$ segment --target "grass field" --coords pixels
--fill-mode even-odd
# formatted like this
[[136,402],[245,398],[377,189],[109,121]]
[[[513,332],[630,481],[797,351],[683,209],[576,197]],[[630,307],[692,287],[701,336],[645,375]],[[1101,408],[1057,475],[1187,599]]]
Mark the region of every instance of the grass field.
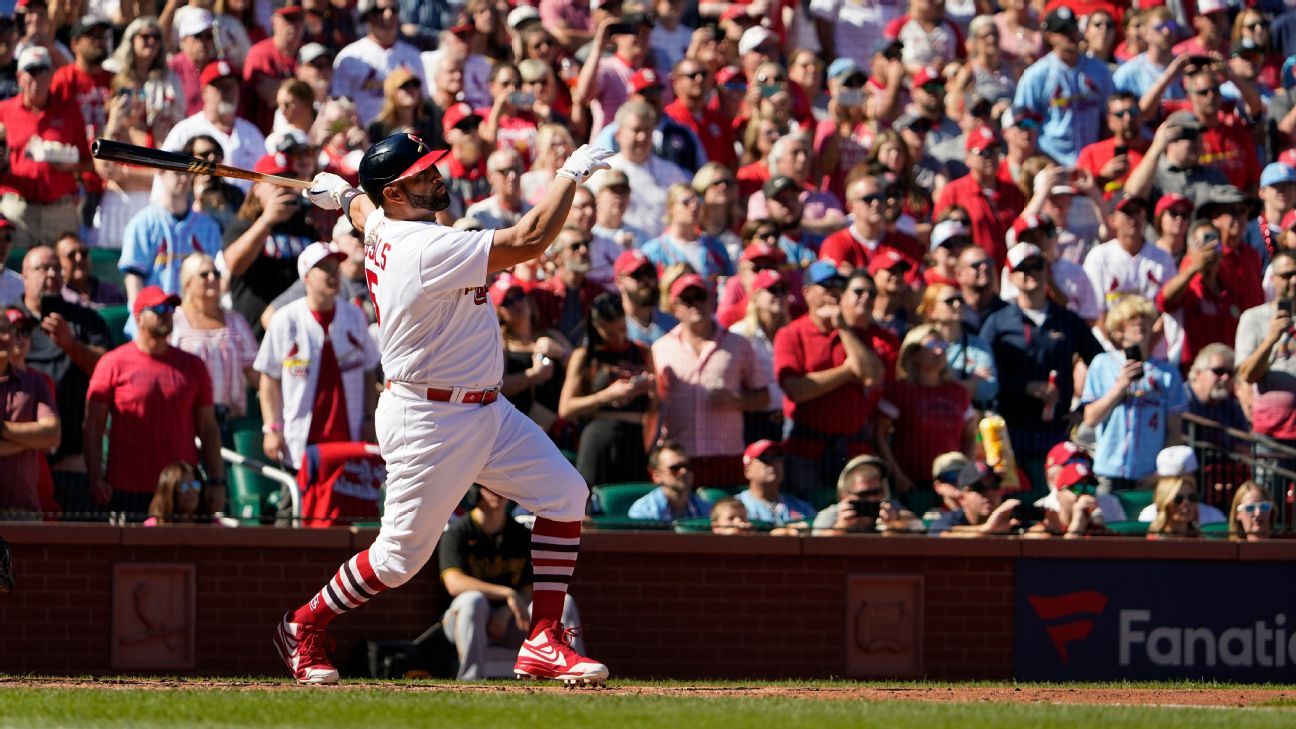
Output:
[[440,682],[355,682],[336,688],[300,687],[278,680],[123,679],[125,680],[0,678],[0,727],[345,727],[353,729],[376,727],[524,727],[528,729],[697,727],[704,729],[835,727],[939,728],[1040,727],[1183,729],[1191,727],[1296,727],[1296,688],[1189,684],[1090,684],[1060,687],[1045,685],[821,682],[809,683],[739,683],[617,682],[603,691],[576,691],[505,682],[463,685]]

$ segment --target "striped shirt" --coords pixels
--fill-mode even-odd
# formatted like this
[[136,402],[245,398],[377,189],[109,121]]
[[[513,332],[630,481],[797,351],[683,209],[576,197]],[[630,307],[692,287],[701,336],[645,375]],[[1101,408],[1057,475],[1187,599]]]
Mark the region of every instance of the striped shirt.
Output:
[[202,359],[206,365],[212,379],[213,405],[228,407],[232,416],[246,415],[246,382],[244,370],[253,365],[258,349],[257,342],[246,320],[238,312],[225,311],[225,327],[217,329],[197,329],[190,325],[182,308],[178,307],[173,315],[174,329],[169,339],[171,344]]

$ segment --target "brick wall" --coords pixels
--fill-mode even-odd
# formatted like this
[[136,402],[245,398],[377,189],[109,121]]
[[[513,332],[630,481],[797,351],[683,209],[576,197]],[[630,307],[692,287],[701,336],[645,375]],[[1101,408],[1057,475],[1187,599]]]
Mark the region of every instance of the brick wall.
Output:
[[[927,677],[939,679],[1008,678],[1012,672],[1012,568],[1017,558],[1231,559],[1292,560],[1296,545],[1152,544],[1139,540],[1044,542],[1013,540],[941,540],[926,538],[853,537],[813,539],[609,532],[588,533],[572,590],[580,606],[592,655],[608,663],[618,677],[812,678],[844,675],[847,647],[846,582],[851,574],[922,576],[921,656]],[[284,670],[270,644],[271,631],[285,609],[298,605],[323,583],[342,561],[372,542],[373,531],[108,527],[87,526],[2,525],[0,532],[13,545],[17,590],[0,601],[0,672],[109,673],[113,564],[129,562],[196,565],[196,674],[277,674]],[[335,623],[338,659],[344,662],[360,639],[411,639],[438,620],[447,600],[431,568],[397,591],[389,591]]]

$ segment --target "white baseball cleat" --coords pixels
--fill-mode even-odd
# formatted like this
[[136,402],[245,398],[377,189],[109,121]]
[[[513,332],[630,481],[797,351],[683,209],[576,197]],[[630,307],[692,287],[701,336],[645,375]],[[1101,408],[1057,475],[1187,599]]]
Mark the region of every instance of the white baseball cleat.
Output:
[[291,622],[291,613],[286,613],[277,628],[273,640],[275,647],[299,684],[337,684],[339,679],[339,673],[328,658],[327,651],[332,642],[323,628],[318,628],[304,624]]
[[608,668],[603,664],[583,656],[571,648],[570,639],[580,634],[577,629],[567,629],[559,622],[537,632],[522,644],[514,670],[515,675],[519,678],[527,678],[560,680],[569,686],[586,686],[595,687],[603,685],[609,674]]

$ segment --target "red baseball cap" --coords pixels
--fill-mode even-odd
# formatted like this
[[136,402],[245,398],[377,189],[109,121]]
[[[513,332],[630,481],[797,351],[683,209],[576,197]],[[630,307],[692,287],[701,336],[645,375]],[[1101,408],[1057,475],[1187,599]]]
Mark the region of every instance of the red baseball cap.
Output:
[[651,68],[643,68],[633,74],[629,82],[629,86],[632,93],[641,93],[646,90],[651,89],[662,89],[662,84],[655,70]]
[[1036,214],[1025,214],[1017,218],[1013,223],[1012,230],[1016,238],[1019,240],[1021,235],[1029,231],[1041,228],[1049,228],[1052,224],[1046,217]]
[[736,79],[745,84],[746,80],[739,68],[731,65],[721,68],[716,72],[715,79],[717,86],[725,86]]
[[305,9],[299,5],[289,5],[275,10],[273,15],[286,18],[295,16],[299,17],[304,15]]
[[29,315],[22,309],[16,306],[10,306],[5,309],[4,316],[14,326],[25,331],[31,331],[38,324],[37,320]]
[[1191,200],[1185,196],[1174,193],[1169,193],[1161,196],[1156,204],[1155,209],[1154,218],[1159,218],[1164,212],[1177,205],[1182,205],[1187,206],[1190,210],[1194,207]]
[[1276,161],[1291,166],[1296,167],[1296,148],[1291,148],[1280,153]]
[[968,152],[979,151],[989,148],[999,146],[1000,142],[998,136],[987,126],[981,125],[967,132],[965,143],[965,149]]
[[943,83],[944,80],[939,70],[929,66],[921,69],[913,76],[912,87],[917,88],[925,85],[934,81],[939,81]]
[[691,288],[698,288],[709,294],[709,289],[705,280],[698,274],[689,273],[680,276],[671,284],[669,292],[672,301],[676,300],[687,290]]
[[639,271],[646,266],[655,266],[649,258],[639,250],[635,249],[629,249],[621,253],[614,263],[614,273],[617,275],[629,275]]
[[746,5],[742,4],[734,3],[728,6],[720,17],[720,20],[734,20],[748,18]]
[[887,248],[879,251],[870,259],[867,270],[870,275],[874,275],[883,270],[888,270],[902,266],[907,271],[911,266],[910,262],[900,255],[897,251]]
[[740,261],[752,261],[760,259],[767,259],[777,263],[781,264],[786,262],[786,256],[780,247],[776,246],[771,246],[764,243],[752,243],[744,248],[740,257]]
[[254,167],[254,172],[273,175],[284,175],[292,171],[287,155],[277,151],[276,153],[263,155],[256,163]]
[[765,269],[757,273],[752,283],[752,292],[769,289],[780,283],[784,283],[786,279],[781,272],[769,269]]
[[453,35],[461,37],[463,36],[470,35],[475,31],[474,23],[464,22],[451,27],[449,30]]
[[489,288],[489,294],[492,305],[497,308],[502,305],[509,292],[515,289],[525,292],[529,291],[521,280],[509,274],[504,274],[495,280]]
[[136,297],[132,308],[133,314],[138,315],[144,308],[165,304],[176,306],[181,303],[180,298],[174,295],[168,294],[155,284],[142,289]]
[[1097,480],[1089,464],[1083,461],[1076,461],[1066,465],[1056,480],[1056,489],[1061,490],[1083,483],[1092,483],[1096,484]]
[[443,115],[443,131],[447,133],[464,121],[474,117],[481,121],[483,117],[475,111],[470,105],[465,102],[459,102],[446,109]]
[[1065,440],[1049,449],[1048,455],[1044,456],[1044,471],[1056,466],[1064,466],[1077,456],[1084,456],[1084,451],[1080,450],[1080,446],[1068,440]]
[[229,77],[234,78],[239,78],[233,66],[228,62],[224,60],[217,60],[206,65],[203,69],[200,76],[200,85],[204,87],[220,79]]
[[744,451],[742,458],[743,464],[746,465],[758,459],[773,458],[782,458],[785,454],[784,449],[781,443],[766,439],[762,439],[750,444]]

